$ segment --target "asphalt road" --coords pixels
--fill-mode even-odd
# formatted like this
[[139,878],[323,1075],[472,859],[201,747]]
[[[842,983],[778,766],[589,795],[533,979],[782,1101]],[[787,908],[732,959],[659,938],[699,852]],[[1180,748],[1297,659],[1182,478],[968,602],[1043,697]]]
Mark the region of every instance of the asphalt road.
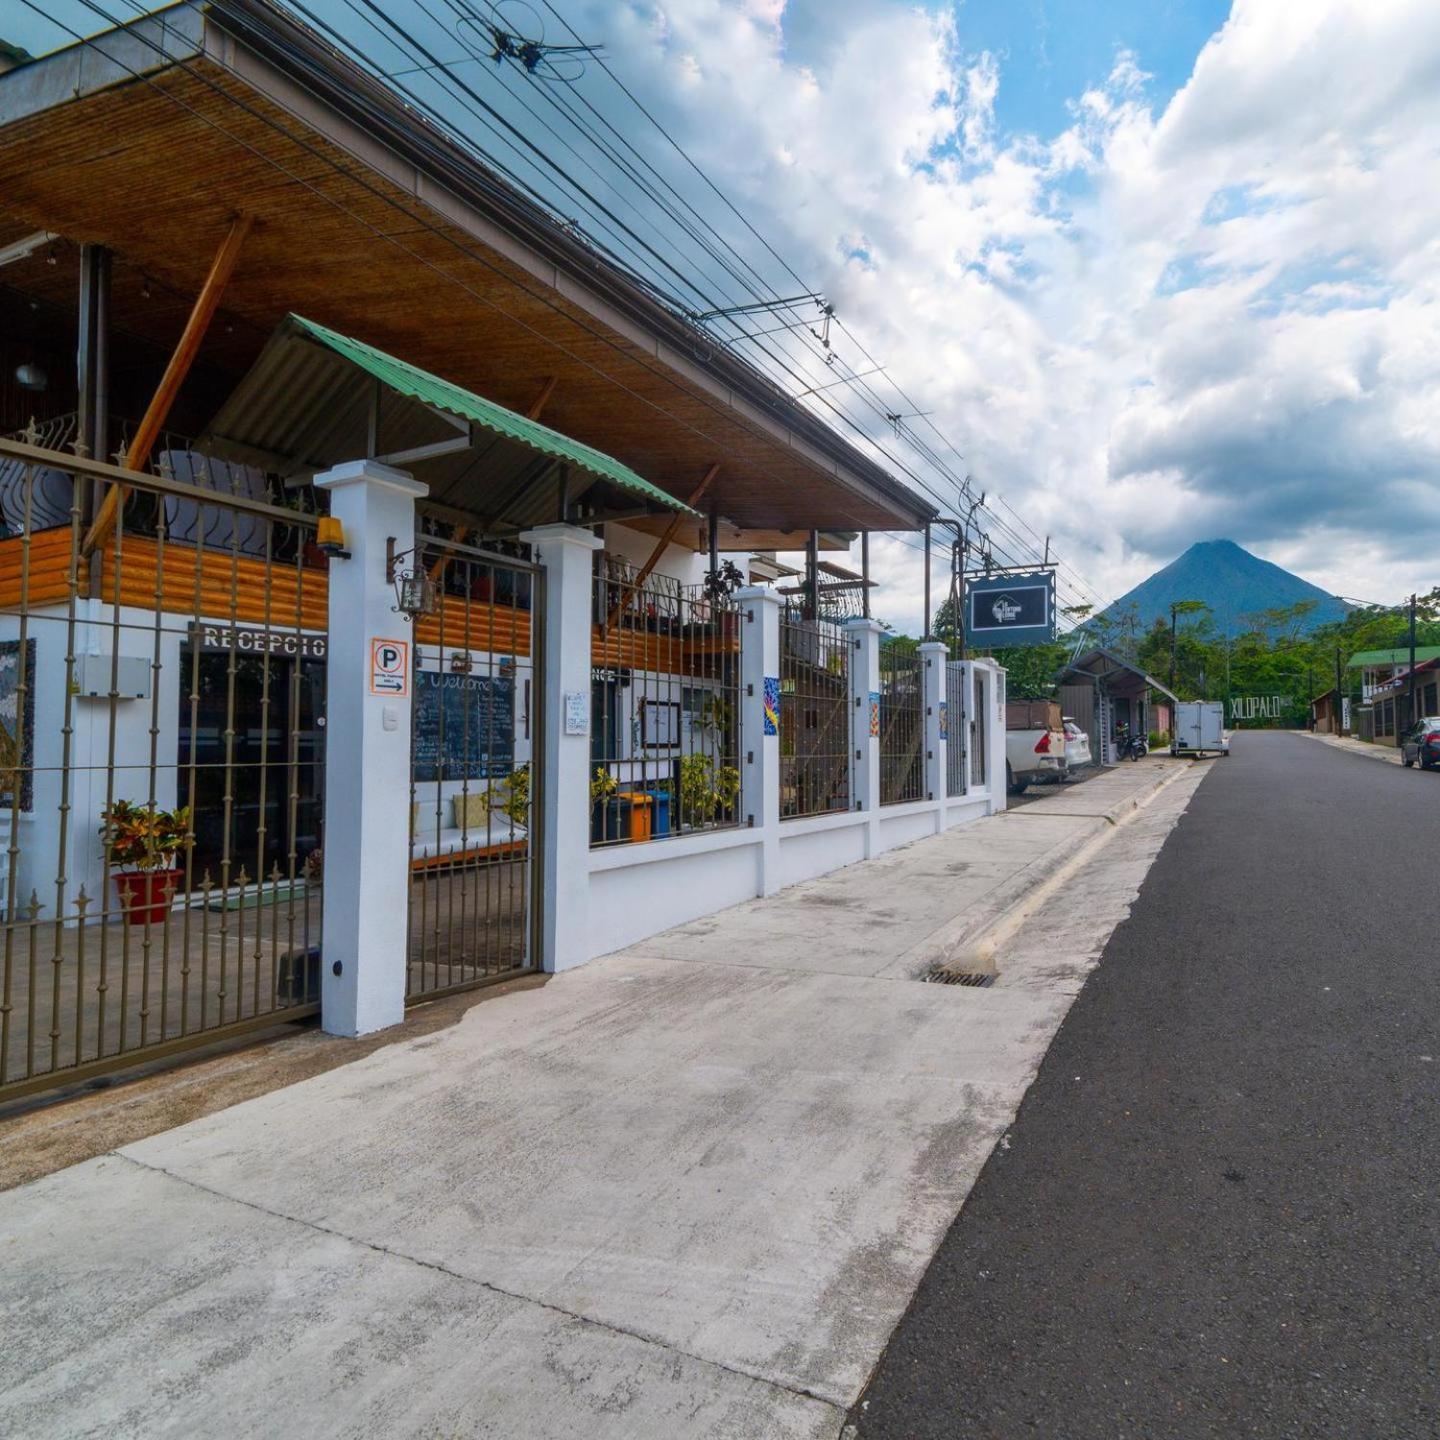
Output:
[[1440,1435],[1440,852],[1440,775],[1378,765],[1295,734],[1244,734],[1199,788],[1062,1028],[1004,1146],[995,1152],[937,1256],[853,1418],[862,1437],[1033,1437],[1070,1440],[1219,1436],[1399,1440]]

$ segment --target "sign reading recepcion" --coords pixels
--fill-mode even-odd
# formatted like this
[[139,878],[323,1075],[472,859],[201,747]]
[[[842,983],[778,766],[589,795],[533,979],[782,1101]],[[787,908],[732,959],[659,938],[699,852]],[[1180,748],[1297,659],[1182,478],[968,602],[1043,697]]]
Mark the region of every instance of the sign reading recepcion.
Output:
[[1054,643],[1056,636],[1054,571],[1039,570],[1034,572],[967,576],[965,580],[965,625],[967,643],[979,647],[1025,646]]
[[371,641],[371,667],[370,694],[401,698],[409,697],[410,690],[409,659],[409,641],[373,637]]

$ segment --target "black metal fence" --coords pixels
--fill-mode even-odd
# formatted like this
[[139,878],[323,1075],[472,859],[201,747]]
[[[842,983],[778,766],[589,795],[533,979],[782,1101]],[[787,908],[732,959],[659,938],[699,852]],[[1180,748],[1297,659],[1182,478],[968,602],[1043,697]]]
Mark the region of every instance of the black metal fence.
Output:
[[915,648],[914,642],[900,637],[884,639],[880,648],[880,702],[879,706],[880,800],[884,806],[924,799],[924,659]]
[[683,586],[666,577],[641,577],[619,557],[600,555],[595,574],[592,649],[590,802],[592,846],[655,840],[739,826],[741,818],[740,610],[726,594],[707,594],[703,586]]
[[849,810],[851,795],[851,738],[850,659],[854,643],[836,621],[806,618],[803,610],[786,608],[780,616],[780,694],[779,698],[780,818],[794,818]]
[[407,998],[412,1003],[531,968],[534,950],[533,901],[537,870],[533,820],[538,777],[541,666],[535,660],[543,627],[543,575],[526,556],[501,554],[430,534],[417,549],[416,562],[435,586],[435,610],[415,622],[417,654],[412,716],[411,815]]

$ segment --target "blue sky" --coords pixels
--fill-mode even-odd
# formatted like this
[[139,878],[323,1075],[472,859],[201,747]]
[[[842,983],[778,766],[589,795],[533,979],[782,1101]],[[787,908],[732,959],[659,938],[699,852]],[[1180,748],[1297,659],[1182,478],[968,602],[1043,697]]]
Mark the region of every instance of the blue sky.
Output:
[[[759,293],[821,292],[837,305],[836,371],[799,330],[773,377],[793,392],[871,365],[881,363],[879,421],[857,383],[823,391],[897,461],[927,469],[884,425],[898,382],[944,433],[924,440],[1054,546],[1098,600],[1113,598],[1198,539],[1230,538],[1338,593],[1387,599],[1440,580],[1440,273],[1440,4],[1433,0],[848,0],[500,0],[514,15],[553,6],[586,39],[604,41],[611,66],[774,248],[746,232],[598,66],[560,94],[585,96],[694,207],[701,227],[742,249]],[[555,96],[480,59],[456,75],[524,129],[540,112],[575,142],[563,164],[690,275],[649,275],[698,310],[706,290],[731,303],[751,298],[694,243],[545,107]],[[650,263],[554,173],[477,131],[472,103],[432,75],[408,82],[499,164],[626,263]],[[915,629],[919,577],[913,549],[877,546],[889,618]],[[64,42],[63,30],[8,0],[0,35],[38,51]],[[343,0],[305,0],[379,58],[375,34]],[[392,10],[441,54],[459,53],[456,34],[402,1]],[[100,27],[81,0],[35,0],[81,30]],[[425,0],[430,16],[451,15],[467,0]],[[133,13],[126,0],[97,0],[113,13]]]
[[974,52],[989,51],[1000,64],[1003,78],[994,109],[1000,130],[1050,136],[1064,129],[1070,119],[1069,108],[1077,96],[1104,83],[1120,50],[1133,52],[1141,69],[1150,74],[1149,96],[1161,108],[1190,76],[1197,55],[1230,13],[1227,0],[1082,0],[964,0],[954,8],[963,49]]

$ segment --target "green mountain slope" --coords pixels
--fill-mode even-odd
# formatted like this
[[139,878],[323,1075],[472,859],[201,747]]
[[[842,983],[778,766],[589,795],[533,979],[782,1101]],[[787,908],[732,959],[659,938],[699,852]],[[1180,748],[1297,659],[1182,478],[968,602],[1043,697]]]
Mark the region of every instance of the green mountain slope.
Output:
[[1115,601],[1105,612],[1112,620],[1135,605],[1142,628],[1149,628],[1158,617],[1169,621],[1169,607],[1175,601],[1198,600],[1210,605],[1212,622],[1218,632],[1234,634],[1247,628],[1245,617],[1260,611],[1290,606],[1305,600],[1317,602],[1305,625],[1306,630],[1343,617],[1350,608],[1344,601],[1279,566],[1255,556],[1231,540],[1221,539],[1196,543],[1175,560]]

